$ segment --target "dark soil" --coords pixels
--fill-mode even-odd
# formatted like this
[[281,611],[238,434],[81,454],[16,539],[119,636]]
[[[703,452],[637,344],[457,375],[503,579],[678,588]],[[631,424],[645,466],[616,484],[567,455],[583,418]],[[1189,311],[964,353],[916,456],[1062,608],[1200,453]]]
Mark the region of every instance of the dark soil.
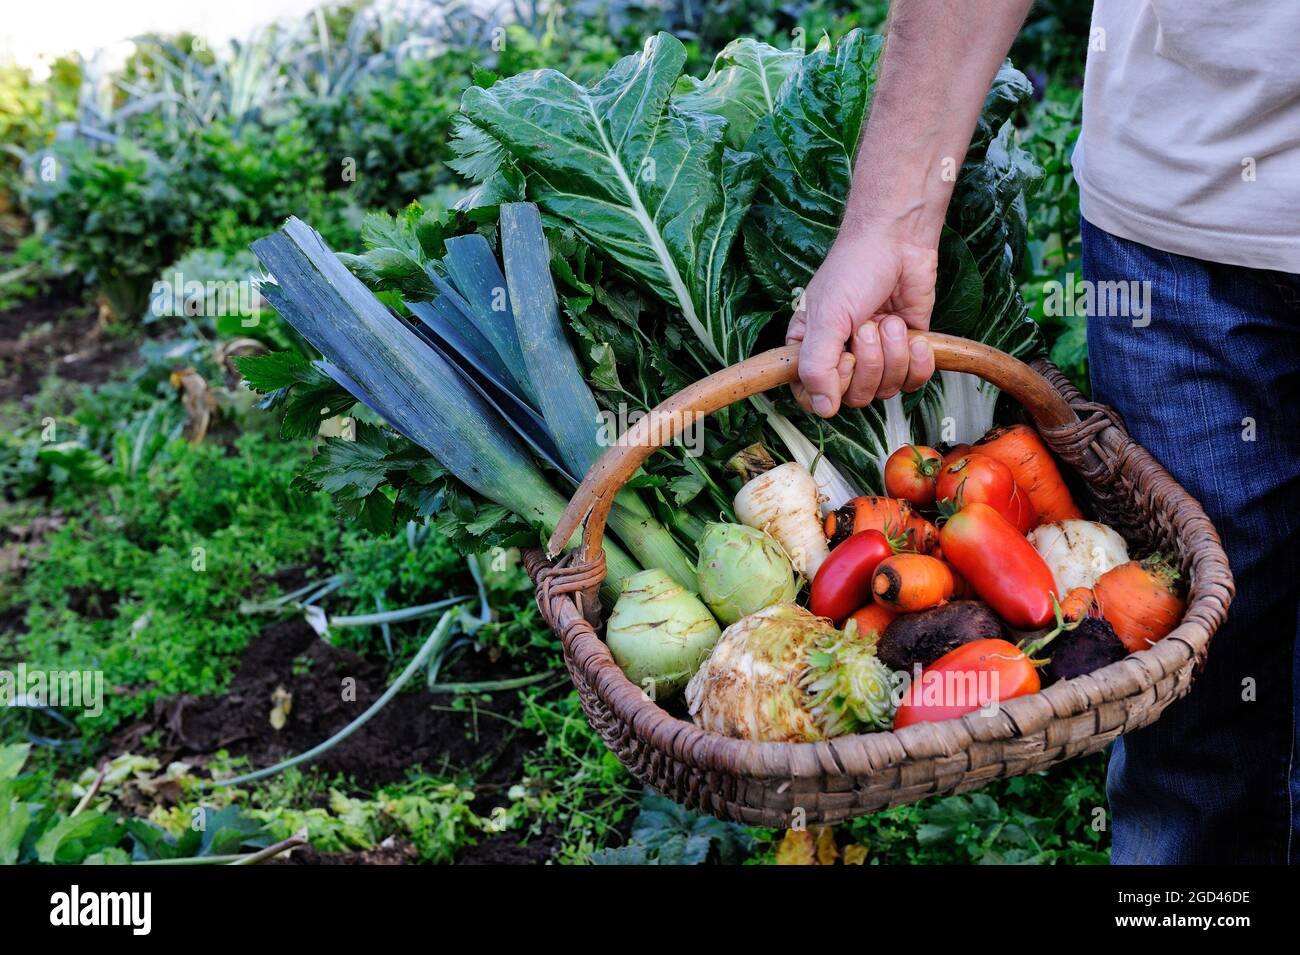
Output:
[[[183,696],[157,703],[152,717],[120,728],[109,741],[108,755],[142,750],[144,736],[159,731],[162,744],[151,752],[164,765],[176,758],[201,764],[221,750],[247,758],[253,769],[271,765],[319,744],[356,718],[388,687],[389,666],[322,642],[306,623],[296,618],[271,624],[247,648],[226,694],[212,697]],[[347,776],[362,790],[403,780],[414,767],[440,777],[471,770],[478,795],[471,808],[483,816],[507,802],[506,791],[523,777],[523,758],[540,740],[513,725],[521,710],[515,693],[493,694],[490,704],[449,712],[453,696],[431,694],[422,689],[400,694],[358,731],[310,765],[316,771]],[[504,833],[467,848],[460,860],[470,864],[543,863],[555,853],[559,838],[547,833],[520,847],[518,834]],[[467,653],[445,668],[440,677],[449,682],[470,682],[514,676],[481,654]],[[270,725],[273,693],[282,686],[293,698],[285,727],[278,731]],[[404,861],[405,849],[385,854],[381,848],[328,861]],[[294,852],[298,862],[327,861],[318,853]],[[355,680],[355,700],[344,700],[344,680]]]
[[309,845],[293,850],[286,859],[276,861],[283,864],[304,865],[401,865],[415,861],[417,851],[413,845],[391,836],[373,849],[358,852],[338,853],[322,853]]
[[68,608],[81,617],[91,619],[107,619],[115,617],[119,596],[115,591],[93,586],[86,586],[68,589]]
[[78,298],[56,292],[0,313],[0,401],[30,399],[39,389],[41,380],[52,372],[62,379],[94,385],[106,382],[117,369],[134,359],[137,344],[125,338],[115,336],[103,330],[94,306],[82,304]]
[[[266,767],[321,743],[361,714],[387,688],[388,667],[321,641],[304,621],[295,618],[270,625],[245,651],[227,693],[207,698],[187,695],[157,703],[153,718],[124,727],[114,736],[112,749],[121,751],[150,731],[162,730],[161,760],[207,758],[220,750],[247,758],[253,768]],[[312,764],[318,771],[350,777],[359,787],[370,788],[402,780],[414,766],[437,776],[472,769],[483,784],[505,788],[517,781],[523,754],[535,739],[516,730],[510,723],[483,713],[436,710],[453,702],[448,695],[436,696],[422,691],[401,693],[363,727]],[[477,654],[466,654],[444,678],[464,682],[509,677]],[[273,693],[281,687],[293,696],[286,725],[279,732],[270,725]],[[500,694],[492,700],[492,711],[513,718],[519,714],[514,695]],[[355,682],[355,700],[344,698],[347,679]]]
[[561,839],[556,831],[549,829],[522,845],[518,834],[507,832],[479,838],[477,845],[468,847],[461,852],[456,861],[461,865],[542,865],[549,861],[559,849]]

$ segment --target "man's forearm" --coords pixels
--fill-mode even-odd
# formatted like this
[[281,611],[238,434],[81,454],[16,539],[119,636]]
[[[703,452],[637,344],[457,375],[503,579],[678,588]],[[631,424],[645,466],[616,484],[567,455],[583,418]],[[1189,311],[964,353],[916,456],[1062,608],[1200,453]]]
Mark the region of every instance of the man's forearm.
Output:
[[890,8],[884,55],[861,143],[841,230],[850,234],[883,228],[919,245],[936,246],[953,185],[954,173],[960,166],[992,82],[1032,4],[1033,0],[894,0]]

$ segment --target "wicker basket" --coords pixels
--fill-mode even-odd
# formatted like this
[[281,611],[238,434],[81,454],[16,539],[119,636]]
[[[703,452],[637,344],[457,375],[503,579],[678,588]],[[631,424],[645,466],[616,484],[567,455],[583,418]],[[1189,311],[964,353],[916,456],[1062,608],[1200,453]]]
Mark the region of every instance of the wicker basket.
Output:
[[1234,587],[1219,537],[1200,506],[1147,452],[1131,440],[1113,411],[1085,400],[1049,362],[1028,366],[987,346],[930,333],[938,368],[975,373],[1020,400],[1051,449],[1074,471],[1093,511],[1137,548],[1156,548],[1175,555],[1191,585],[1184,621],[1164,641],[1102,669],[1002,704],[996,717],[978,715],[816,743],[749,742],[709,732],[665,712],[624,676],[598,634],[602,625],[598,589],[605,576],[601,539],[612,497],[655,449],[651,436],[667,442],[693,415],[706,413],[797,379],[796,346],[766,352],[696,383],[659,406],[598,460],[574,496],[550,546],[556,552],[586,522],[581,547],[555,562],[536,550],[525,555],[542,613],[563,642],[566,665],[592,726],[637,779],[680,803],[748,824],[783,827],[795,820],[827,824],[942,793],[961,792],[1100,750],[1120,735],[1153,722],[1168,704],[1186,694],[1230,603]]

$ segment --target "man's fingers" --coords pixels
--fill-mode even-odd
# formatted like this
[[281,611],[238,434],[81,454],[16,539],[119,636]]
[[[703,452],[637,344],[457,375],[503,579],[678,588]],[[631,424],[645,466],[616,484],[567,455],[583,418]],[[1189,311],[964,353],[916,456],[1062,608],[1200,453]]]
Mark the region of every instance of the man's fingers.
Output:
[[933,351],[925,337],[914,337],[911,341],[909,347],[910,362],[908,372],[902,389],[907,392],[913,392],[919,389],[935,372],[935,363]]
[[837,374],[839,378],[839,392],[842,398],[851,384],[856,363],[856,357],[851,353],[845,351],[840,357],[837,367]]
[[801,310],[794,313],[789,324],[785,341],[786,345],[794,344],[802,342],[804,338],[807,324],[806,316],[806,312]]
[[[800,344],[804,340],[807,324],[806,312],[801,308],[794,312],[789,323],[785,340],[785,345]],[[791,391],[796,402],[803,411],[811,413],[812,407],[809,395],[801,382],[797,381],[791,385]]]
[[823,417],[829,417],[835,414],[839,407],[842,391],[837,370],[840,359],[844,353],[845,335],[830,327],[830,322],[820,322],[808,325],[799,353],[799,373],[800,381],[806,390],[811,411]]
[[898,394],[907,376],[909,364],[909,356],[907,338],[907,327],[902,319],[894,315],[890,315],[881,320],[880,325],[883,359],[883,367],[880,383],[875,397],[888,398]]
[[878,323],[874,320],[868,320],[860,326],[852,341],[852,349],[856,360],[853,378],[845,397],[845,402],[851,407],[863,407],[873,400],[880,383],[883,366],[883,353],[881,347]]

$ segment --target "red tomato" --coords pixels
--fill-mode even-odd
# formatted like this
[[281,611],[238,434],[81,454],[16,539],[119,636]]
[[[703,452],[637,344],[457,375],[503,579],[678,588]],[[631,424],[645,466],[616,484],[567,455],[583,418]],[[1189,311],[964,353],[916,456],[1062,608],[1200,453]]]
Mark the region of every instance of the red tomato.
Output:
[[941,455],[934,449],[926,446],[904,445],[890,455],[885,464],[884,481],[887,494],[892,497],[904,499],[917,506],[928,507],[934,503],[936,478],[943,460]]
[[980,502],[965,506],[946,522],[940,533],[944,558],[987,604],[1013,628],[1023,630],[1039,630],[1054,620],[1053,600],[1055,585],[1051,570],[1025,537],[992,507]]
[[982,639],[967,643],[947,653],[921,672],[920,678],[909,687],[895,715],[894,728],[899,729],[918,723],[933,722],[960,717],[990,704],[1038,692],[1041,686],[1038,674],[1027,655],[1013,644],[1001,639]]
[[952,463],[970,452],[972,449],[971,445],[964,443],[960,443],[950,447],[943,455],[943,461],[944,467]]
[[894,550],[885,534],[877,530],[865,530],[852,535],[834,548],[818,569],[811,586],[809,608],[815,615],[829,618],[839,623],[872,599],[872,578],[878,565],[885,559],[893,555]]
[[1017,485],[1009,468],[1000,461],[977,452],[969,452],[963,456],[945,463],[937,479],[936,498],[940,501],[951,501],[957,508],[972,503],[983,503],[993,507],[1024,534],[1033,526],[1034,513],[1028,494]]

